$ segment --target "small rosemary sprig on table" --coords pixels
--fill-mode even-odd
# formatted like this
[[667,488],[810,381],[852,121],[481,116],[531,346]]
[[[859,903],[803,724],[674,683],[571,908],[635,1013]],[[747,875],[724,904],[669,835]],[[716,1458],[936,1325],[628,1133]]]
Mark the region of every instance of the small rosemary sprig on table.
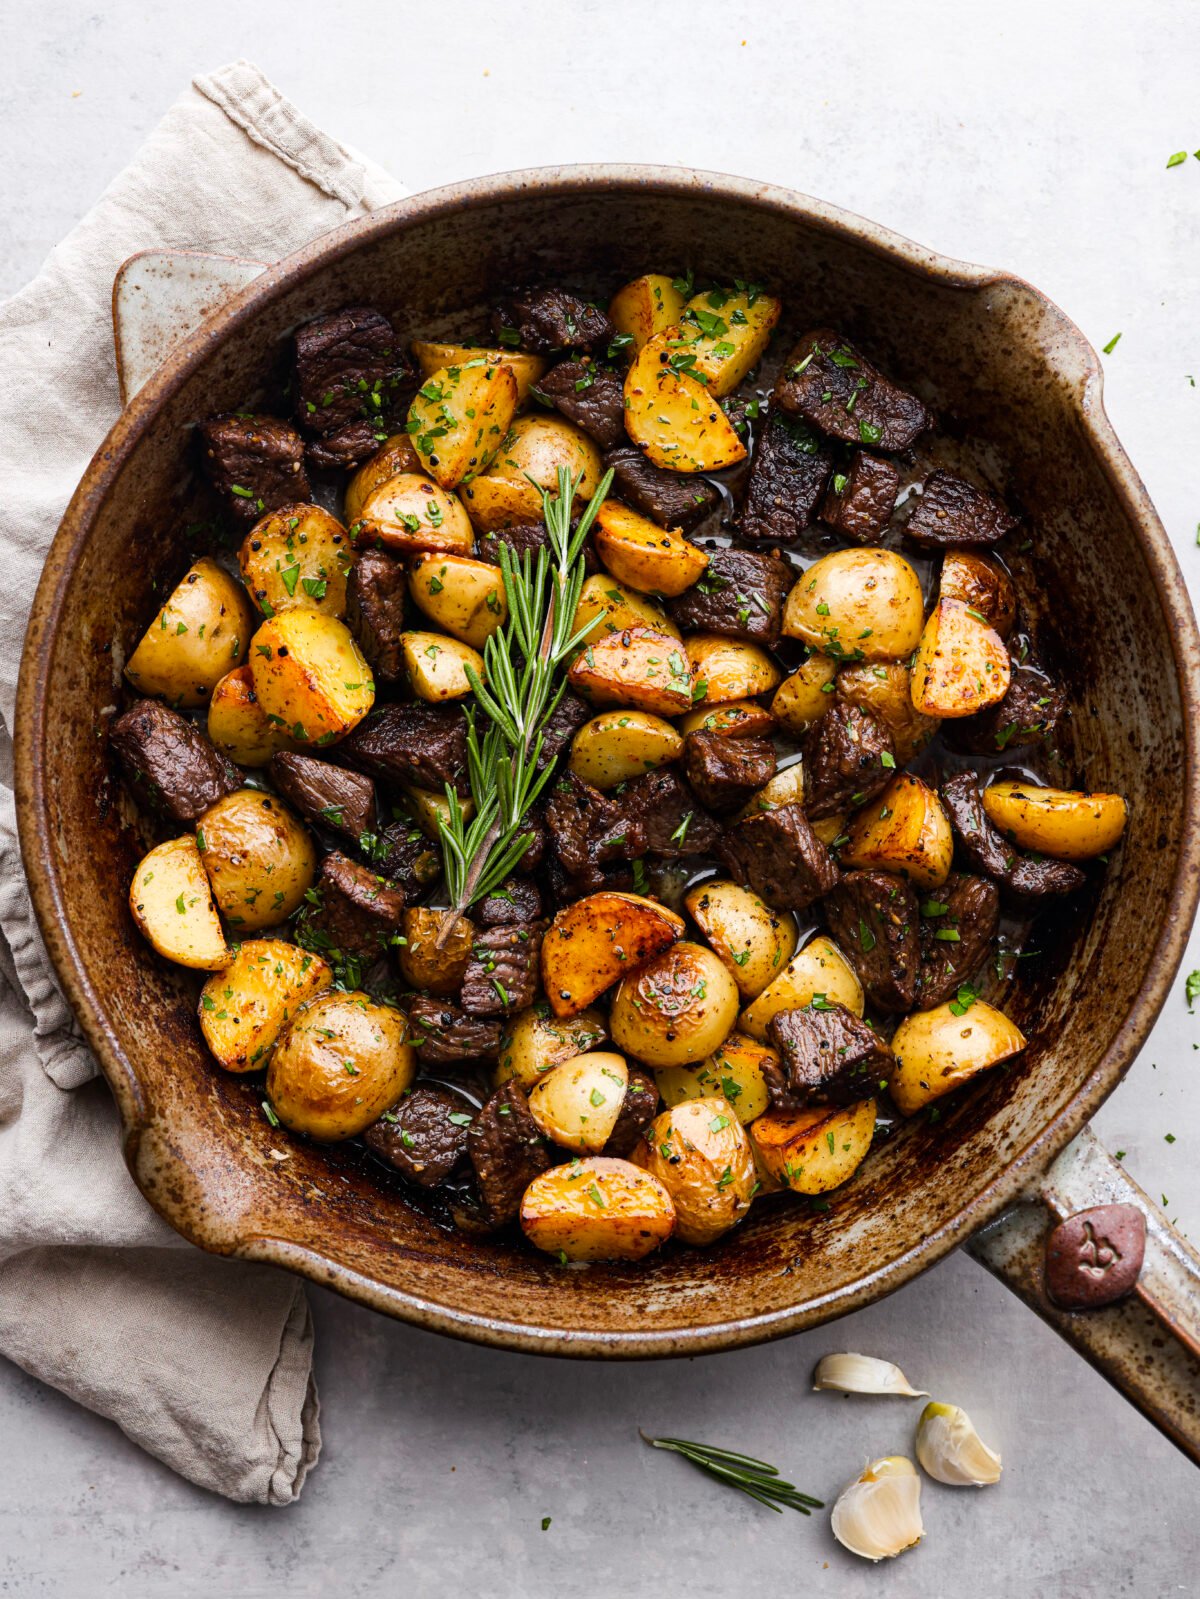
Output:
[[794,1485],[782,1479],[774,1466],[748,1456],[712,1446],[669,1437],[651,1438],[639,1430],[642,1440],[652,1447],[678,1453],[707,1474],[755,1499],[780,1513],[785,1506],[806,1515],[814,1508],[823,1508],[824,1502],[798,1491]]
[[[588,532],[613,480],[611,470],[602,478],[572,534],[571,511],[579,481],[559,467],[556,494],[541,491],[549,547],[515,561],[508,545],[499,543],[499,556],[508,609],[506,624],[489,637],[483,649],[486,683],[467,667],[477,707],[467,708],[468,780],[475,811],[469,826],[455,787],[446,785],[447,813],[439,822],[451,915],[444,920],[436,944],[443,947],[460,915],[474,902],[490,893],[509,875],[529,845],[520,825],[550,778],[552,762],[538,770],[545,724],[562,697],[566,682],[558,670],[585,635],[572,629],[584,575],[582,548]],[[476,712],[481,710],[489,725],[481,737]]]

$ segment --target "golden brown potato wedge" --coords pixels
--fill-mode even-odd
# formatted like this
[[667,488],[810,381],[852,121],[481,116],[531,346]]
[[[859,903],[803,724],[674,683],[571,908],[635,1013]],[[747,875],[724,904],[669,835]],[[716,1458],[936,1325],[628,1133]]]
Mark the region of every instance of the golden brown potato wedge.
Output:
[[839,698],[870,712],[883,722],[891,734],[898,764],[905,765],[930,742],[940,724],[938,719],[921,714],[913,705],[910,668],[905,662],[889,661],[844,666],[837,674],[836,691]]
[[576,1016],[626,973],[634,970],[681,938],[684,931],[684,920],[658,903],[636,895],[614,892],[601,892],[583,898],[558,913],[544,939],[541,953],[543,984],[551,1007],[558,1018]]
[[550,1168],[532,1181],[521,1200],[521,1228],[534,1246],[564,1261],[638,1260],[662,1245],[674,1232],[675,1212],[670,1195],[660,1181],[628,1161],[594,1155]]
[[278,1036],[300,1006],[333,983],[333,972],[322,958],[294,944],[277,939],[255,939],[242,942],[229,966],[206,981],[199,1001],[199,1019],[205,1041],[218,1062],[230,1072],[250,1072],[265,1066]]
[[850,827],[849,841],[840,848],[839,859],[844,867],[890,871],[927,890],[942,886],[951,872],[954,844],[950,822],[936,793],[914,775],[898,774],[879,797],[861,808]]
[[668,717],[681,714],[692,706],[693,682],[688,660],[678,640],[642,627],[632,627],[618,634],[601,635],[584,646],[568,673],[570,685],[596,705],[624,705]]
[[340,620],[314,611],[289,611],[264,621],[253,637],[250,662],[257,701],[272,724],[287,732],[297,743],[329,744],[353,729],[369,713],[375,697],[372,673],[354,638]]
[[622,583],[640,592],[677,596],[698,581],[708,566],[709,558],[706,552],[685,538],[679,530],[663,528],[618,502],[607,498],[597,513],[594,540],[596,551],[607,570]]
[[484,471],[505,440],[517,406],[517,383],[511,368],[476,355],[429,375],[411,403],[406,427],[424,466],[442,488],[451,489]]
[[472,524],[483,533],[525,522],[541,522],[543,515],[543,490],[556,494],[559,468],[565,468],[577,483],[574,503],[590,501],[602,474],[601,456],[594,442],[578,428],[556,416],[532,415],[517,419],[506,436],[501,449],[486,470],[464,483],[462,493]]
[[348,528],[354,528],[360,519],[363,507],[374,491],[391,478],[400,474],[424,474],[422,462],[408,434],[404,432],[389,437],[378,452],[357,469],[346,488],[343,507],[345,522]]
[[316,853],[310,833],[277,795],[246,787],[222,798],[201,817],[196,830],[196,844],[217,905],[231,928],[241,935],[280,924],[298,908],[315,877]]
[[966,605],[955,599],[941,599],[931,614],[920,640],[911,676],[911,692],[914,709],[926,716],[948,718],[969,716],[1001,700],[1009,688],[1011,672],[1008,652],[1000,636]]
[[627,1054],[654,1067],[681,1065],[702,1060],[716,1050],[734,1028],[738,1010],[738,989],[720,959],[712,950],[691,942],[679,941],[622,978],[611,1007],[609,1023],[614,1043]]
[[366,498],[352,531],[360,544],[379,544],[395,555],[407,557],[426,553],[468,555],[474,550],[474,532],[459,496],[443,489],[424,472],[405,473],[393,474]]
[[507,620],[508,608],[501,569],[489,563],[454,554],[426,554],[416,557],[409,570],[409,591],[418,608],[442,629],[474,650],[482,651],[487,640]]
[[1005,1014],[978,998],[965,1009],[957,999],[911,1015],[901,1022],[893,1038],[894,1064],[889,1081],[891,1096],[903,1114],[910,1115],[988,1068],[1012,1057],[1023,1049],[1027,1041],[1019,1029]]
[[344,618],[346,607],[346,579],[354,558],[350,537],[338,520],[316,504],[297,503],[266,513],[246,535],[239,552],[239,564],[244,582],[262,614],[269,616],[288,609],[305,608]]
[[441,633],[409,631],[402,634],[400,640],[402,658],[409,685],[417,699],[433,703],[463,699],[474,691],[467,670],[473,671],[480,682],[485,679],[484,661],[481,653],[458,640]]
[[602,713],[584,724],[574,736],[569,764],[570,769],[585,781],[602,790],[610,789],[678,758],[683,751],[683,738],[671,723],[649,712],[633,710],[616,710]]
[[1016,619],[1016,594],[1011,578],[998,559],[981,551],[949,550],[944,556],[939,585],[939,597],[956,599],[975,612],[1003,638],[1011,631]]
[[681,733],[686,734],[699,731],[713,732],[725,737],[770,737],[777,729],[776,717],[755,700],[732,702],[715,707],[703,706],[687,714],[679,724]]
[[545,1137],[555,1144],[578,1154],[601,1154],[619,1117],[630,1077],[624,1057],[614,1052],[597,1051],[578,1055],[554,1067],[528,1092],[529,1111]]
[[241,767],[253,768],[265,765],[275,752],[294,748],[293,741],[286,732],[267,718],[254,691],[252,670],[247,664],[225,675],[214,688],[208,709],[207,726],[208,735],[214,746]]
[[746,458],[746,448],[716,398],[702,383],[677,365],[685,353],[679,344],[680,334],[677,327],[657,335],[644,346],[631,365],[625,381],[626,431],[654,465],[680,472],[704,472],[720,470]]
[[324,1143],[355,1137],[398,1102],[416,1076],[417,1056],[407,1037],[407,1021],[401,1010],[377,1003],[365,993],[326,990],[302,1007],[279,1037],[268,1068],[266,1087],[269,1101],[284,1126]]
[[873,1097],[844,1107],[818,1107],[792,1112],[769,1112],[759,1117],[750,1129],[750,1137],[762,1164],[782,1185],[800,1194],[821,1194],[846,1182],[868,1154],[874,1134],[876,1103]]
[[660,606],[641,594],[621,584],[609,574],[598,573],[585,578],[574,618],[573,631],[577,636],[587,627],[586,641],[594,643],[599,637],[622,632],[630,628],[642,627],[678,641],[681,635],[679,629]]
[[833,701],[837,664],[831,657],[815,652],[794,672],[780,683],[771,702],[771,712],[788,731],[798,734],[802,733],[828,710]]
[[134,872],[129,894],[130,911],[140,931],[158,953],[178,964],[200,970],[222,970],[233,959],[233,952],[228,948],[194,836],[189,834],[157,845],[139,863]]
[[841,662],[886,660],[908,657],[921,640],[925,612],[920,582],[914,568],[896,552],[871,547],[836,551],[819,559],[800,576],[786,599],[782,632]]
[[768,1040],[767,1025],[782,1010],[807,1007],[820,994],[831,1004],[841,1004],[861,1018],[864,1008],[864,995],[859,979],[833,940],[821,934],[808,942],[780,973],[743,1012],[738,1022],[738,1030],[764,1042]]
[[411,348],[423,378],[429,379],[442,369],[463,365],[481,358],[492,364],[504,366],[512,372],[516,385],[517,407],[524,407],[528,402],[530,387],[544,375],[549,363],[545,358],[516,350],[465,346],[447,343],[413,341]]
[[730,1034],[719,1048],[701,1064],[658,1069],[655,1076],[662,1099],[670,1108],[687,1100],[720,1095],[728,1102],[744,1125],[751,1123],[769,1107],[770,1097],[763,1066],[780,1070],[780,1057],[771,1047],[743,1034],[735,1032]]
[[475,925],[465,916],[458,920],[444,948],[437,949],[437,939],[450,912],[418,906],[405,908],[401,931],[405,941],[398,949],[398,963],[403,976],[413,989],[423,990],[436,996],[447,996],[456,993],[462,982],[476,934]]
[[749,699],[772,691],[781,680],[782,672],[771,657],[756,644],[712,634],[697,633],[687,637],[685,645],[694,680],[694,697],[697,704],[707,707]]
[[719,1095],[684,1101],[661,1113],[650,1126],[631,1158],[658,1179],[669,1192],[676,1214],[676,1234],[682,1241],[695,1245],[709,1244],[746,1216],[757,1182],[749,1140],[742,1124],[729,1102]]
[[193,564],[148,628],[126,666],[126,676],[139,693],[160,697],[176,708],[196,708],[207,704],[215,684],[228,672],[245,661],[256,619],[246,592],[232,576],[206,556]]
[[695,886],[685,897],[685,907],[734,980],[743,1001],[754,999],[787,965],[795,951],[797,940],[795,920],[791,913],[774,911],[750,890],[729,880],[712,879]]
[[608,311],[609,318],[619,333],[627,335],[633,340],[632,349],[635,355],[652,338],[676,324],[687,302],[668,274],[644,274],[623,286],[613,298]]
[[508,1021],[502,1034],[499,1059],[494,1078],[494,1087],[514,1077],[528,1091],[552,1068],[603,1043],[608,1037],[605,1018],[596,1010],[586,1009],[573,1016],[559,1018],[554,1016],[545,1001],[540,1002],[518,1013]]
[[730,394],[745,378],[764,353],[782,309],[780,301],[758,289],[717,289],[706,291],[691,298],[679,319],[679,335],[682,342],[681,355],[692,357],[685,370],[705,379],[709,393],[719,397]]
[[1128,820],[1125,800],[1117,794],[1070,791],[1036,786],[1023,781],[1000,781],[983,789],[983,807],[994,824],[1018,847],[1057,859],[1082,860],[1105,854],[1120,841]]

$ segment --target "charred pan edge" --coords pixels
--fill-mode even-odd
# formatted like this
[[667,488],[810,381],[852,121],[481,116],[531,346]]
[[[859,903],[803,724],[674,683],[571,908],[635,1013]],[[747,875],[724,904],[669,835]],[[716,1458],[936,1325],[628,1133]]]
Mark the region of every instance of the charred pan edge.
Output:
[[[1082,1127],[1121,1079],[1144,1042],[1174,981],[1200,892],[1200,637],[1173,549],[1143,486],[1104,413],[1100,360],[1082,333],[1052,301],[1018,277],[943,257],[894,232],[798,192],[726,175],[640,165],[581,165],[501,174],[429,191],[333,231],[263,273],[175,351],[124,412],[90,464],[55,536],[35,598],[22,660],[15,735],[17,805],[24,862],[41,930],[62,985],[114,1092],[121,1113],[126,1163],[154,1207],[189,1240],[205,1249],[283,1266],[383,1312],[445,1334],[501,1347],[564,1355],[639,1358],[719,1351],[776,1338],[846,1314],[893,1291],[954,1248],[1035,1182],[1051,1159]],[[1142,540],[1167,626],[1185,715],[1186,789],[1180,856],[1145,985],[1106,1053],[1078,1094],[951,1220],[851,1287],[772,1314],[653,1334],[569,1333],[450,1311],[410,1293],[389,1289],[317,1252],[277,1237],[220,1237],[202,1215],[173,1213],[158,1182],[148,1193],[141,1156],[143,1137],[159,1158],[170,1155],[170,1130],[149,1123],[143,1094],[67,926],[49,842],[48,781],[43,755],[48,707],[47,642],[53,638],[87,532],[113,482],[166,399],[212,348],[235,336],[284,285],[293,285],[404,225],[491,204],[516,194],[567,196],[617,189],[674,198],[713,194],[774,211],[804,226],[846,239],[918,276],[964,292],[1033,295],[1062,329],[1065,353],[1050,368],[1077,403],[1085,435]]]

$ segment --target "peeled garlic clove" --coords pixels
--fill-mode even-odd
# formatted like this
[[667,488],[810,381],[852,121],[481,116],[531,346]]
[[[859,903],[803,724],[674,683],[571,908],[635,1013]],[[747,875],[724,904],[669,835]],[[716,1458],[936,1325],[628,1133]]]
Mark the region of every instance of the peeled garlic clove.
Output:
[[813,1390],[834,1390],[853,1393],[915,1397],[928,1397],[927,1392],[913,1389],[899,1367],[888,1361],[855,1353],[830,1354],[821,1359],[814,1374]]
[[923,1409],[916,1432],[916,1453],[921,1466],[934,1479],[948,1485],[984,1485],[997,1483],[1001,1474],[1001,1457],[983,1443],[965,1411],[956,1406],[932,1402]]
[[832,1510],[831,1525],[834,1536],[851,1552],[873,1561],[896,1556],[918,1543],[924,1532],[920,1509],[921,1480],[911,1462],[903,1457],[886,1457],[871,1462],[857,1479],[843,1489]]

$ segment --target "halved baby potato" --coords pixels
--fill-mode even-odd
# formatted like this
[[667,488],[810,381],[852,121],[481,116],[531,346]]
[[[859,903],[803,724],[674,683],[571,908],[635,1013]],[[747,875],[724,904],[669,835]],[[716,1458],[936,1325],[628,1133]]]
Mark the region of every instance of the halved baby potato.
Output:
[[612,299],[608,311],[609,319],[620,334],[631,336],[635,355],[652,338],[676,324],[686,302],[669,275],[652,273],[642,275],[623,286]]
[[639,1260],[660,1246],[673,1234],[676,1217],[670,1194],[659,1180],[629,1161],[601,1156],[591,1156],[554,1166],[534,1179],[522,1195],[520,1225],[532,1244],[564,1261]]
[[614,500],[606,499],[596,515],[594,540],[596,551],[607,570],[622,583],[641,592],[677,596],[697,582],[709,565],[708,554],[685,538],[679,530],[664,528]]
[[686,734],[699,731],[712,732],[725,737],[770,737],[777,729],[776,717],[755,700],[733,701],[716,707],[703,706],[687,714],[679,724],[681,733]]
[[375,1002],[367,993],[325,990],[299,1010],[278,1039],[267,1071],[267,1097],[284,1126],[322,1142],[340,1141],[358,1135],[400,1100],[414,1079],[418,1064],[414,1049],[407,1039],[407,1019],[399,1009]]
[[717,288],[694,296],[678,319],[683,353],[692,358],[686,369],[706,380],[708,392],[719,397],[730,394],[746,377],[765,350],[782,310],[781,301],[758,290],[729,290]]
[[214,561],[205,556],[195,562],[171,594],[143,636],[124,669],[128,680],[140,693],[160,697],[177,708],[194,708],[206,705],[217,682],[233,668],[244,663],[255,625],[255,614],[243,587]]
[[610,789],[678,758],[684,747],[683,737],[668,721],[649,712],[630,709],[604,712],[585,723],[574,736],[569,762],[570,770],[594,787],[603,790]]
[[196,844],[216,902],[224,918],[240,935],[279,924],[298,908],[315,877],[316,854],[310,832],[277,796],[259,789],[244,788],[222,798],[201,817],[196,830]]
[[1001,638],[988,623],[958,599],[942,598],[931,614],[920,640],[911,676],[911,693],[914,708],[925,716],[948,718],[969,716],[998,702],[1008,691],[1011,675],[1009,655]]
[[267,616],[290,609],[307,608],[343,618],[346,608],[346,578],[353,561],[351,539],[339,520],[318,505],[297,502],[266,513],[246,535],[239,552],[239,566],[245,583],[258,608]]
[[909,562],[893,551],[871,548],[839,550],[819,559],[801,575],[786,598],[782,632],[839,661],[900,659],[911,654],[921,640],[925,607],[919,577]]
[[354,528],[360,519],[363,507],[374,491],[392,478],[400,474],[423,474],[421,460],[407,432],[389,436],[378,452],[361,465],[351,478],[345,490],[343,506],[344,519],[348,528]]
[[277,939],[255,939],[242,942],[230,965],[206,981],[199,1001],[199,1019],[205,1041],[218,1062],[228,1071],[249,1072],[264,1066],[282,1029],[300,1006],[333,983],[333,972],[321,957],[289,942]]
[[839,858],[842,866],[892,872],[927,890],[942,886],[951,872],[954,844],[950,822],[936,793],[918,778],[905,772],[894,777],[880,796],[860,809],[850,827],[848,842],[840,847]]
[[661,1113],[650,1125],[633,1153],[633,1160],[660,1181],[669,1193],[676,1212],[676,1234],[685,1243],[703,1245],[713,1242],[747,1215],[757,1182],[752,1152],[747,1134],[731,1105],[720,1094],[682,1102]]
[[662,1068],[654,1073],[662,1100],[671,1107],[688,1100],[720,1095],[729,1103],[743,1124],[748,1125],[769,1108],[770,1096],[763,1066],[780,1070],[780,1057],[774,1049],[746,1035],[735,1032],[730,1034],[714,1053],[698,1065]]
[[517,407],[517,383],[511,368],[477,355],[429,374],[411,403],[406,426],[422,462],[441,487],[449,489],[483,471],[503,444]]
[[414,990],[422,990],[439,997],[455,994],[463,981],[477,929],[467,917],[459,917],[443,948],[437,948],[437,941],[445,922],[453,913],[421,906],[406,907],[403,913],[402,932],[405,942],[398,948],[398,963],[402,975]]
[[360,544],[377,543],[400,557],[427,553],[469,555],[474,548],[474,531],[459,496],[442,488],[424,472],[400,472],[388,478],[366,498],[352,530]]
[[594,643],[599,637],[623,632],[632,627],[643,627],[678,641],[681,637],[679,629],[662,608],[640,593],[623,585],[609,574],[597,573],[584,579],[573,623],[573,633],[578,636],[587,627],[586,641]]
[[1061,860],[1085,860],[1104,854],[1120,841],[1127,823],[1127,808],[1123,797],[1112,793],[1069,791],[1037,786],[1021,781],[1002,781],[993,783],[983,790],[983,807],[991,820],[1017,847]]
[[956,599],[978,614],[1002,637],[1006,637],[1015,623],[1017,605],[1014,585],[1007,571],[995,557],[980,551],[948,550],[944,557],[939,583],[939,597]]
[[771,702],[771,712],[788,731],[800,734],[822,716],[832,703],[838,664],[829,656],[814,652],[799,668],[780,683]]
[[228,673],[216,684],[208,707],[207,733],[214,746],[239,766],[253,768],[265,765],[276,751],[293,749],[293,741],[288,733],[269,720],[258,701],[254,688],[252,670],[247,664]]
[[543,521],[543,490],[555,495],[560,467],[576,479],[575,502],[591,500],[603,471],[600,453],[593,441],[579,429],[558,417],[531,415],[517,419],[503,441],[503,445],[486,470],[463,484],[462,494],[473,526],[485,532],[525,522]]
[[141,860],[134,872],[129,894],[130,911],[140,931],[158,953],[178,964],[199,970],[223,970],[233,957],[223,933],[210,886],[194,836],[190,834],[160,843]]
[[979,1073],[1019,1053],[1027,1043],[1019,1028],[1002,1012],[981,1000],[976,1000],[964,1011],[958,1001],[950,1001],[926,1011],[915,1012],[901,1022],[891,1042],[895,1058],[889,1081],[890,1094],[902,1113],[909,1116],[933,1101],[955,1089]]
[[336,618],[312,611],[295,609],[265,620],[254,635],[250,660],[255,694],[266,717],[300,743],[328,744],[352,730],[368,713],[374,701],[374,682],[369,665],[347,627]]
[[544,939],[541,954],[543,985],[551,1007],[558,1018],[578,1015],[626,972],[633,971],[680,939],[685,927],[683,919],[663,906],[641,896],[616,892],[599,892],[577,901],[557,913]]
[[748,1132],[761,1162],[774,1178],[793,1192],[812,1195],[823,1193],[847,1181],[868,1154],[873,1138],[876,1115],[876,1100],[871,1097],[844,1107],[821,1106],[793,1112],[770,1111],[757,1119]]
[[773,777],[751,797],[738,813],[736,820],[740,821],[791,804],[803,804],[805,790],[802,760],[795,760],[788,765],[777,771]]
[[[404,785],[403,791],[408,801],[412,817],[422,833],[435,844],[442,844],[442,821],[449,822],[450,807],[444,791],[424,790],[411,785]],[[469,822],[474,814],[474,800],[469,796],[460,796],[459,803],[464,821]]]
[[903,766],[931,741],[940,724],[938,719],[920,713],[913,704],[910,667],[904,662],[888,661],[845,666],[838,672],[835,689],[839,698],[870,712],[885,724],[891,734],[897,763]]
[[530,387],[543,376],[549,363],[542,357],[512,349],[466,346],[449,343],[413,341],[411,349],[423,377],[429,379],[442,369],[461,366],[481,358],[489,363],[506,367],[512,372],[516,385],[516,400],[518,408],[528,404]]
[[743,1000],[752,1000],[785,968],[795,951],[797,938],[795,919],[790,913],[773,911],[754,892],[730,880],[712,879],[695,886],[685,897],[685,907],[731,975]]
[[401,654],[409,685],[417,698],[434,704],[465,698],[473,692],[468,667],[481,682],[485,676],[483,656],[461,641],[440,633],[409,631],[400,635]]
[[624,1052],[654,1067],[681,1065],[704,1059],[716,1050],[734,1028],[738,1009],[738,989],[714,951],[692,942],[678,942],[656,955],[622,978],[611,1007],[609,1023],[613,1040]]
[[749,699],[772,691],[784,675],[771,656],[757,645],[745,641],[712,634],[698,633],[687,637],[685,645],[694,680],[696,703],[706,707]]
[[763,1042],[768,1039],[767,1026],[771,1019],[781,1011],[807,1007],[818,995],[831,1004],[841,1004],[861,1018],[864,1010],[864,995],[858,977],[832,939],[820,934],[809,942],[795,955],[784,969],[742,1013],[738,1021],[738,1029]]
[[631,627],[620,633],[602,635],[585,645],[567,673],[572,687],[597,705],[621,705],[642,709],[666,717],[678,715],[692,707],[693,677],[679,640],[643,627]]
[[545,1001],[519,1012],[506,1023],[501,1039],[499,1061],[494,1074],[494,1087],[514,1077],[527,1092],[557,1065],[585,1053],[607,1039],[607,1028],[604,1017],[597,1011],[588,1008],[571,1017],[554,1017]]
[[624,385],[626,430],[633,442],[641,447],[653,465],[680,472],[705,472],[721,470],[746,458],[746,448],[718,401],[703,382],[687,374],[678,326],[655,336],[642,348],[629,368]]
[[528,1093],[529,1110],[545,1137],[557,1145],[578,1154],[599,1154],[607,1143],[620,1114],[630,1076],[624,1057],[614,1052],[600,1051],[578,1055],[554,1066]]
[[482,651],[489,636],[505,623],[508,613],[507,599],[501,569],[490,563],[455,554],[424,554],[416,558],[409,570],[409,591],[417,607],[431,620],[455,638],[475,650]]

